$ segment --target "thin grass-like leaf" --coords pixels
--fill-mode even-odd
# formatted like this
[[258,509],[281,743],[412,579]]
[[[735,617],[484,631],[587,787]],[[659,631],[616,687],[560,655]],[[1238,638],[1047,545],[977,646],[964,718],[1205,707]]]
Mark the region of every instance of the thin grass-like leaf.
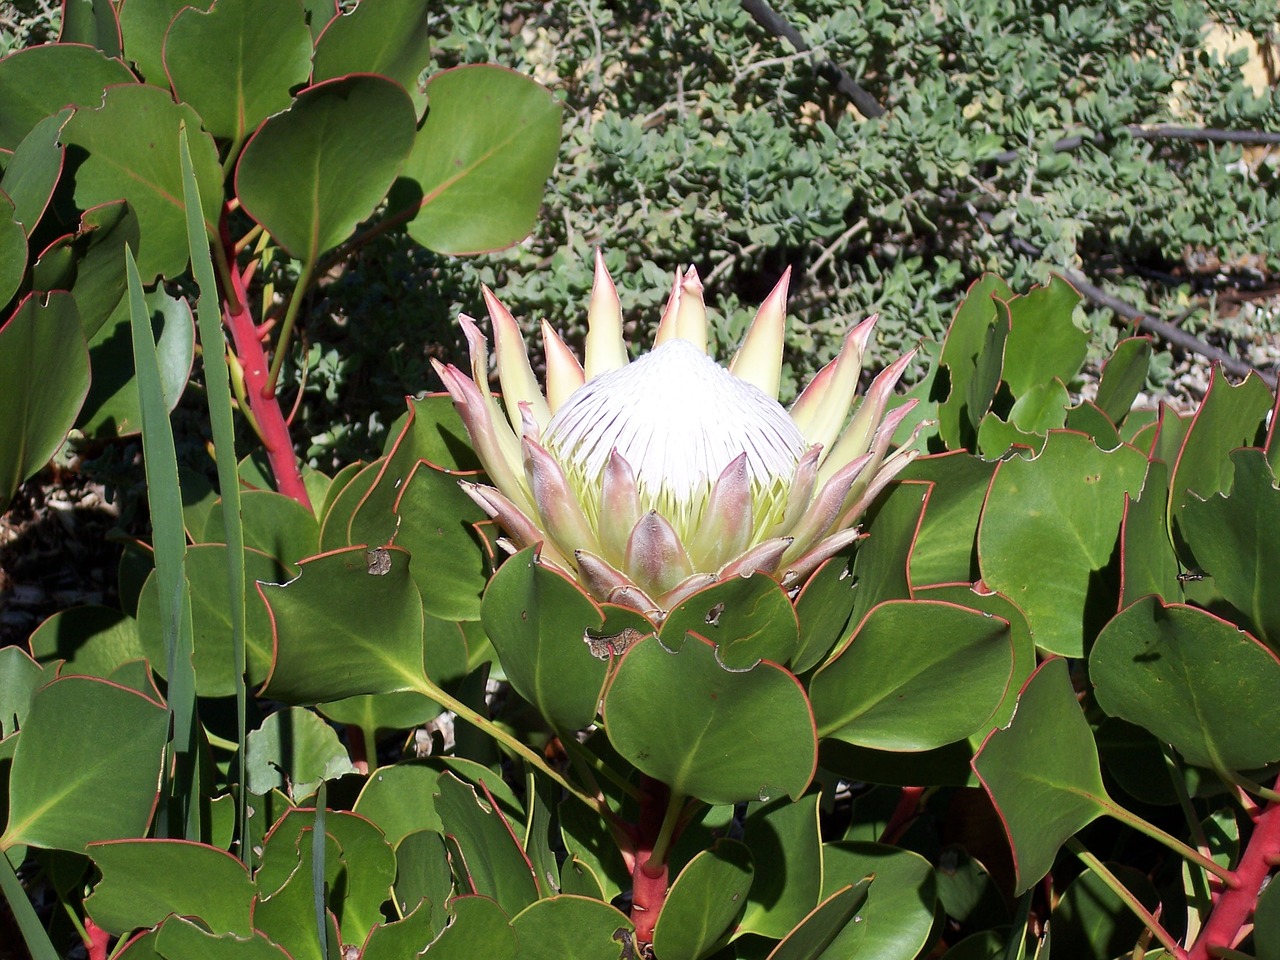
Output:
[[227,365],[225,336],[222,329],[219,295],[206,232],[200,212],[202,208],[185,129],[179,135],[188,238],[193,272],[200,292],[195,306],[203,360],[203,368],[218,477],[226,542],[227,571],[230,602],[228,611],[236,670],[237,740],[237,782],[243,786],[237,793],[238,836],[242,839],[241,857],[247,868],[252,869],[252,847],[243,840],[248,837],[245,757],[247,692],[245,686],[245,594],[244,547],[229,370]]
[[32,960],[60,960],[60,955],[52,943],[24,890],[12,865],[4,854],[0,852],[0,886],[8,902],[14,918],[21,932]]
[[316,926],[321,956],[329,957],[329,953],[325,879],[326,873],[326,829],[327,781],[321,780],[316,797],[316,810],[312,838],[312,891],[316,922]]
[[197,751],[195,678],[192,658],[193,636],[189,588],[185,573],[186,542],[175,447],[160,371],[149,311],[144,298],[143,285],[131,250],[125,249],[133,349],[140,402],[144,459],[164,638],[166,647],[169,709],[173,719],[173,775],[167,784],[169,802],[159,810],[160,835],[200,840],[200,789]]

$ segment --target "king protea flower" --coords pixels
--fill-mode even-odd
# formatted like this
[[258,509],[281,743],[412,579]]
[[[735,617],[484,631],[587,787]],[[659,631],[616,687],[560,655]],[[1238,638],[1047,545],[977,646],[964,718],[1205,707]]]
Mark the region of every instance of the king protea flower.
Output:
[[598,252],[583,366],[544,320],[546,392],[537,384],[517,322],[488,289],[483,292],[492,324],[505,414],[489,387],[487,342],[471,318],[459,318],[470,347],[471,378],[453,366],[435,363],[493,486],[462,482],[463,489],[504,529],[503,547],[511,552],[540,543],[540,558],[576,578],[598,599],[630,606],[659,620],[689,594],[716,581],[761,572],[792,588],[857,537],[856,522],[879,491],[917,455],[906,447],[890,453],[890,440],[915,401],[884,414],[889,395],[912,357],[909,353],[880,373],[858,403],[856,388],[875,316],[850,331],[838,356],[819,373],[787,411],[777,401],[783,353],[787,273],[764,302],[727,369],[709,357],[702,285],[694,269],[676,278],[649,353],[629,362],[617,292]]

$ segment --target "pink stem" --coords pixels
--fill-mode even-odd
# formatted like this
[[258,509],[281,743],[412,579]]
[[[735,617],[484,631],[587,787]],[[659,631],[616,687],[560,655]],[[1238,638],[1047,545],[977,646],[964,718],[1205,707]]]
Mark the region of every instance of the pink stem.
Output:
[[[1232,948],[1253,911],[1263,884],[1270,872],[1272,863],[1280,853],[1280,804],[1271,802],[1256,819],[1253,833],[1235,872],[1237,884],[1222,891],[1208,919],[1188,954],[1189,960],[1211,960],[1214,948]],[[1274,788],[1280,790],[1280,778]]]
[[85,945],[89,960],[106,960],[110,941],[110,933],[96,925],[90,917],[86,916],[84,922],[84,926],[87,937]]
[[230,332],[235,352],[243,370],[249,407],[260,429],[263,443],[279,492],[295,500],[310,510],[312,506],[298,466],[286,421],[277,396],[269,382],[269,363],[253,317],[248,308],[248,299],[243,276],[234,258],[234,244],[231,240],[224,212],[222,227],[222,245],[226,253],[227,273],[226,280],[232,289],[223,292],[223,319]]
[[641,784],[640,809],[639,821],[636,827],[632,878],[633,882],[631,918],[635,926],[635,940],[643,949],[652,943],[654,929],[666,897],[668,885],[668,863],[665,855],[660,865],[650,865],[650,857],[660,832],[666,811],[669,794],[666,784],[644,775]]

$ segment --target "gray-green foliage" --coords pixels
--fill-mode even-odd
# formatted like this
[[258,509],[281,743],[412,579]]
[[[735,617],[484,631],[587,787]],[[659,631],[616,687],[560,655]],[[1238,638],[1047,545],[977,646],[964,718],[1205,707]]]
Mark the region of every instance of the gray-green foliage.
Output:
[[[687,259],[718,275],[717,293],[733,311],[786,263],[810,267],[848,230],[867,221],[798,285],[798,307],[823,345],[853,317],[880,306],[896,341],[939,330],[962,285],[984,268],[1002,271],[1016,287],[1049,268],[1096,264],[1103,255],[1180,259],[1186,244],[1219,247],[1225,255],[1280,249],[1280,198],[1272,168],[1247,169],[1237,148],[1136,140],[1119,131],[1130,122],[1273,130],[1280,121],[1280,94],[1257,97],[1240,80],[1241,54],[1223,62],[1200,43],[1210,12],[1199,3],[1008,4],[951,0],[942,4],[810,2],[777,4],[808,40],[864,83],[889,110],[883,119],[863,122],[782,42],[765,34],[733,0],[612,7],[588,0],[554,5],[528,4],[516,17],[481,14],[480,5],[456,7],[450,46],[460,56],[483,54],[541,74],[564,90],[572,120],[541,230],[501,286],[528,313],[570,318],[588,282],[587,250],[603,243],[637,306],[658,303],[671,268]],[[1234,25],[1263,34],[1276,18],[1273,3],[1232,4]],[[1055,153],[1051,145],[1062,136],[1116,132],[1108,144]],[[1043,268],[1009,251],[1011,236],[1045,251]],[[1007,149],[1019,154],[1003,166],[986,162]],[[996,215],[992,228],[978,223],[979,211]],[[529,269],[550,255],[554,270]]]
[[[393,292],[360,286],[362,308],[342,307],[359,324],[395,319],[358,334],[375,360],[393,353],[410,388],[439,387],[425,369],[424,338],[455,359],[463,354],[448,331],[458,311],[483,316],[477,284],[488,282],[531,332],[543,316],[572,338],[583,329],[593,247],[602,245],[631,323],[642,330],[654,324],[676,266],[693,262],[708,282],[708,299],[723,315],[721,351],[738,338],[756,305],[787,265],[793,266],[788,390],[832,356],[852,321],[880,310],[878,359],[895,357],[903,345],[940,333],[969,282],[990,269],[1020,289],[1058,269],[1083,271],[1134,303],[1167,315],[1186,309],[1188,291],[1152,275],[1177,271],[1188,248],[1212,248],[1224,263],[1238,256],[1280,251],[1280,195],[1275,168],[1236,147],[1133,138],[1125,124],[1280,129],[1280,92],[1257,95],[1241,80],[1242,53],[1224,59],[1201,42],[1212,19],[1262,37],[1277,17],[1274,2],[1247,0],[1222,9],[1195,2],[1059,4],[945,0],[926,6],[905,0],[850,5],[840,0],[778,0],[776,7],[816,48],[849,71],[888,109],[883,118],[864,120],[787,43],[765,33],[734,0],[607,4],[599,0],[546,4],[518,0],[502,5],[451,2],[441,12],[439,64],[488,59],[533,74],[566,98],[564,142],[537,232],[516,250],[470,261],[441,261],[398,248],[420,289],[394,292],[395,257],[373,268]],[[1060,137],[1097,135],[1106,140],[1056,152]],[[1105,331],[1109,313],[1078,318]]]

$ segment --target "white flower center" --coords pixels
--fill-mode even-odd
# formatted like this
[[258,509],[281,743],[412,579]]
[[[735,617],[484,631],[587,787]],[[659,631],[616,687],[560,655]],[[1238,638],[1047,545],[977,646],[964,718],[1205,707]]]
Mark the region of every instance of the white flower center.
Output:
[[789,486],[807,442],[782,406],[757,387],[733,375],[687,340],[673,338],[625,367],[595,377],[571,395],[552,418],[544,434],[544,443],[572,478],[596,486],[614,449],[631,465],[646,509],[657,509],[679,526],[679,521],[661,506],[686,514],[691,504],[704,500],[715,480],[734,459],[745,452],[755,490]]

